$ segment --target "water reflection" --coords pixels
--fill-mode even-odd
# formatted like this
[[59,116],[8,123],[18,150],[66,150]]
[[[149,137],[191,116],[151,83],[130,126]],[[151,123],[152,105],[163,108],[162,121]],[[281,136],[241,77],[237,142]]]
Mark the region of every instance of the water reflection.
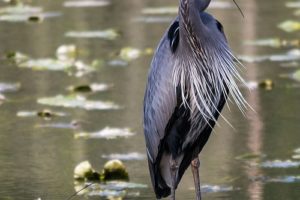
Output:
[[[142,20],[159,21],[157,17],[141,14],[144,8],[176,5],[178,1],[170,0],[161,1],[155,0],[133,0],[121,1],[111,0],[108,6],[92,8],[63,8],[64,1],[43,1],[33,0],[31,5],[42,6],[47,11],[60,11],[63,15],[37,23],[8,23],[0,22],[0,52],[1,56],[8,51],[23,52],[35,58],[55,57],[55,49],[63,44],[71,44],[86,52],[79,57],[85,63],[91,63],[94,59],[108,61],[96,70],[81,77],[72,76],[58,71],[37,71],[22,68],[0,61],[0,83],[20,83],[20,88],[9,93],[0,89],[4,94],[0,96],[1,108],[0,123],[0,171],[1,187],[0,196],[4,198],[17,199],[21,196],[25,199],[64,199],[74,192],[73,169],[79,161],[88,160],[99,170],[109,157],[123,159],[128,169],[131,181],[148,185],[148,189],[138,190],[140,197],[130,196],[124,199],[154,199],[147,167],[147,163],[144,159],[145,147],[142,131],[142,104],[145,80],[152,55],[144,55],[128,62],[108,62],[116,58],[121,49],[127,48],[142,50],[155,47],[166,28],[173,15],[165,15],[160,18],[164,23],[144,23]],[[285,174],[274,170],[269,183],[265,184],[261,181],[250,181],[254,177],[267,175],[267,169],[262,170],[257,166],[246,166],[241,162],[233,159],[238,155],[247,152],[258,154],[273,154],[274,159],[287,160],[288,151],[299,147],[299,118],[297,113],[300,95],[299,90],[293,89],[285,91],[267,92],[258,89],[246,94],[246,98],[257,113],[247,110],[247,121],[232,107],[233,112],[224,109],[224,114],[237,130],[233,129],[220,118],[219,125],[201,155],[202,165],[201,172],[202,186],[208,185],[218,189],[223,187],[233,189],[229,191],[206,193],[204,199],[213,199],[220,198],[261,200],[265,198],[272,199],[299,199],[298,184],[282,184],[291,181],[298,181],[295,170]],[[247,17],[243,20],[236,8],[216,9],[210,10],[224,25],[230,44],[237,54],[250,55],[268,55],[273,53],[271,49],[240,45],[243,40],[254,40],[258,38],[276,36],[284,38],[283,33],[276,29],[277,23],[290,16],[290,11],[282,8],[283,3],[279,0],[245,1],[239,3]],[[78,86],[87,85],[87,83],[105,83],[115,85],[105,92],[84,93],[89,100],[97,101],[108,100],[122,106],[124,109],[109,111],[58,107],[54,109],[67,115],[45,123],[40,117],[16,117],[17,113],[22,110],[37,111],[52,108],[50,104],[38,104],[36,100],[45,97],[55,97],[58,93],[66,96],[71,93],[65,89],[68,85]],[[84,121],[82,129],[91,134],[105,127],[129,127],[135,134],[129,138],[119,137],[112,140],[102,139],[74,139],[75,131],[71,123],[74,119]],[[276,76],[284,70],[276,68],[276,63],[265,62],[263,67],[260,63],[248,63],[245,75],[247,80],[258,80],[266,74],[274,75],[275,88],[284,81]],[[111,28],[120,31],[120,35],[112,40],[105,40],[98,38],[69,38],[64,35],[69,31],[107,30]],[[178,191],[178,199],[194,199],[194,194],[190,189],[193,185],[191,174],[188,169]],[[282,196],[278,196],[278,188],[282,191]],[[87,199],[94,199],[99,197],[81,197]],[[37,124],[44,126],[36,128]],[[133,21],[140,18],[139,22]],[[117,65],[123,67],[111,67]]]
[[[247,110],[246,115],[249,121],[249,127],[247,135],[247,147],[249,148],[250,152],[257,155],[261,155],[262,153],[264,124],[260,114],[262,112],[261,107],[259,90],[253,90],[245,95],[248,102],[253,108],[255,112],[250,109]],[[258,166],[245,167],[245,172],[247,176],[250,181],[247,189],[248,195],[250,200],[263,200],[263,183],[260,181],[253,181],[253,177],[262,176],[262,171]],[[243,37],[241,38],[253,39],[257,38],[257,26],[256,22],[258,9],[257,11],[257,3],[254,1],[250,1],[246,4],[248,8],[244,10],[245,13],[247,22],[243,29]],[[257,80],[258,78],[257,74],[259,73],[258,66],[254,64],[247,67],[247,73],[245,78],[248,80]],[[257,53],[255,47],[244,48],[242,53],[246,55],[256,55]]]

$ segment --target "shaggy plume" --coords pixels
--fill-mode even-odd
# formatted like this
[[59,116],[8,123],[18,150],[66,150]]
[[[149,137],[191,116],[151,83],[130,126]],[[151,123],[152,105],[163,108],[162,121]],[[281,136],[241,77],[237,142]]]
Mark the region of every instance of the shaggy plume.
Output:
[[[241,93],[237,85],[237,82],[241,82],[245,84],[245,82],[239,73],[237,69],[241,63],[235,63],[234,60],[237,60],[231,52],[227,44],[221,41],[218,45],[212,45],[207,48],[204,47],[195,51],[190,52],[185,54],[190,56],[186,59],[180,59],[181,55],[177,55],[176,63],[173,73],[173,80],[174,86],[180,85],[181,89],[181,94],[184,106],[189,108],[191,112],[191,119],[199,119],[197,120],[192,120],[190,135],[188,134],[189,139],[185,141],[192,141],[204,126],[202,125],[209,123],[211,120],[216,122],[216,113],[221,114],[217,107],[222,96],[226,98],[231,94],[230,100],[236,103],[239,109],[244,113],[244,111],[248,105]],[[222,115],[221,116],[228,122]]]

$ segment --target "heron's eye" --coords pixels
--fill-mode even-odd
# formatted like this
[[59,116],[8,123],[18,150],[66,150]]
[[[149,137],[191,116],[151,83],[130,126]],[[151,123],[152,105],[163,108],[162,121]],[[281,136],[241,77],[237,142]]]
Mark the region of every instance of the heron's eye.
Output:
[[216,24],[219,31],[223,33],[224,31],[224,29],[222,25],[219,21],[216,20]]

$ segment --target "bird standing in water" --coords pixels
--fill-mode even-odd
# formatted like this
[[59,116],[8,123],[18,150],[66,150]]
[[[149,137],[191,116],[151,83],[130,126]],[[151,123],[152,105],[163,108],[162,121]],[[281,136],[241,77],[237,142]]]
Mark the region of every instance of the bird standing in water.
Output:
[[224,105],[230,93],[233,100],[242,111],[247,104],[237,86],[237,81],[243,81],[236,68],[238,67],[225,37],[221,23],[205,11],[211,0],[180,0],[178,17],[174,20],[162,38],[153,58],[148,78],[144,100],[144,129],[149,168],[153,186],[157,199],[171,195],[171,199],[175,200],[175,191],[186,169],[191,166],[194,179],[197,200],[201,200],[200,180],[198,171],[200,164],[198,156],[208,139]]

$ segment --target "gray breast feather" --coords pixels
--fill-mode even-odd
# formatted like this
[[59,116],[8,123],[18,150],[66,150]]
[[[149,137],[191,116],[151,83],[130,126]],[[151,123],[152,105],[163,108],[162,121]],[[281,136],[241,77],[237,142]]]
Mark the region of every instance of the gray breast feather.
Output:
[[158,149],[161,141],[165,135],[165,129],[172,114],[176,106],[176,91],[172,81],[173,69],[175,62],[173,55],[170,48],[169,42],[166,33],[160,42],[151,64],[151,68],[149,73],[144,102],[144,130],[147,149],[148,156],[153,163],[156,158],[158,153]]

